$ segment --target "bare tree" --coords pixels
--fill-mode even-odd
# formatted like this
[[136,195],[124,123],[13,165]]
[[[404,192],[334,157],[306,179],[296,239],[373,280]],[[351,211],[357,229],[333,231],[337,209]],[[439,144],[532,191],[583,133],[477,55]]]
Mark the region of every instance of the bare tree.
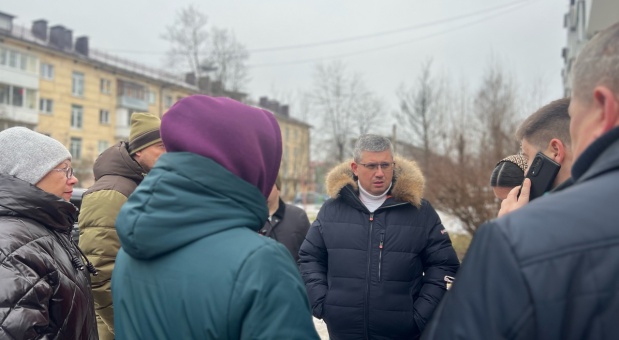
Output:
[[506,74],[499,64],[495,63],[485,73],[482,84],[476,94],[474,104],[478,123],[480,138],[479,150],[483,150],[487,157],[482,158],[481,166],[488,167],[505,157],[518,151],[518,143],[515,141],[514,134],[517,127],[518,118],[516,105],[517,91],[512,78]]
[[412,132],[413,142],[420,144],[424,152],[424,166],[429,168],[429,163],[431,152],[432,137],[435,132],[435,117],[437,112],[434,108],[436,100],[436,96],[439,91],[431,74],[432,60],[430,59],[423,64],[421,73],[417,80],[417,84],[407,88],[403,83],[397,93],[400,101],[400,110],[396,115],[399,121],[404,123],[403,127],[406,132]]
[[208,32],[206,27],[207,23],[207,16],[199,10],[196,6],[192,4],[178,12],[173,25],[167,26],[165,32],[160,36],[171,44],[167,54],[167,64],[171,67],[183,67],[190,70],[199,79],[202,74],[201,64],[208,52]]
[[447,118],[445,126],[446,147],[443,153],[435,152],[431,153],[432,169],[426,173],[428,178],[428,198],[442,211],[458,218],[469,233],[473,234],[482,223],[495,217],[498,210],[498,204],[489,185],[489,178],[496,162],[506,156],[515,152],[517,147],[514,138],[515,123],[518,119],[516,105],[519,97],[514,82],[496,65],[486,72],[479,87],[473,96],[466,87],[461,87],[455,91],[448,87],[442,88],[441,97],[437,99]]
[[225,88],[234,91],[241,91],[249,79],[247,61],[249,57],[249,53],[244,45],[237,41],[235,34],[230,30],[225,29],[213,28],[211,32],[211,50],[208,59],[209,64],[216,68],[215,73],[215,80],[220,81]]
[[359,98],[356,102],[355,115],[356,126],[358,134],[359,135],[370,133],[379,133],[379,129],[383,128],[384,118],[384,106],[382,101],[373,94],[368,91],[358,93]]
[[320,156],[340,162],[349,157],[350,145],[353,139],[361,134],[372,132],[379,133],[384,121],[384,106],[382,102],[375,94],[368,90],[359,74],[348,72],[344,64],[338,60],[327,65],[318,63],[315,70],[313,88],[306,96],[308,107],[303,109],[313,113],[314,119],[308,122],[318,125],[317,136],[322,140],[317,140],[314,145],[319,147],[323,152],[325,147],[330,150],[326,153]]
[[180,71],[191,71],[196,79],[200,79],[208,71],[215,71],[215,80],[220,81],[223,88],[234,91],[242,90],[249,77],[247,63],[249,54],[245,46],[238,41],[231,30],[213,27],[210,34],[207,27],[207,16],[194,5],[190,5],[178,12],[173,25],[168,25],[161,37],[171,44],[167,54],[167,65]]

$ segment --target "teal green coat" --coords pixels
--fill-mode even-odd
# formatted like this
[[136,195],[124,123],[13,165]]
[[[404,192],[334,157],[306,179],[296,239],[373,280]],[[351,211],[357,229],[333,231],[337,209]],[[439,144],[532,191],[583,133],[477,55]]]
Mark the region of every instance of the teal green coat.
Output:
[[162,156],[154,168],[121,209],[116,225],[122,248],[118,254],[112,280],[116,339],[318,339],[313,323],[304,285],[292,258],[284,246],[256,233],[266,220],[268,213],[265,199],[258,189],[234,175],[210,159],[189,153],[169,153]]

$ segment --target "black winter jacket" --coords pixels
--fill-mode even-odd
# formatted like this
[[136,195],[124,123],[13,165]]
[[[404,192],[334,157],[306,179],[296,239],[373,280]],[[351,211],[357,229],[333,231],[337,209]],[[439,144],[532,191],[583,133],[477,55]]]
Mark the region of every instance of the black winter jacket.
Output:
[[0,175],[0,339],[98,339],[93,301],[88,274],[70,237],[70,232],[77,213],[75,206],[54,195],[47,193],[28,183],[11,176]]
[[269,237],[281,243],[286,247],[293,257],[296,263],[299,258],[298,253],[301,245],[304,240],[310,225],[308,217],[304,210],[294,205],[286,204],[279,198],[279,206],[277,210],[273,215],[270,220],[266,222],[264,226],[260,231],[261,234]]
[[316,220],[312,225],[300,250],[300,269],[305,282],[314,316],[325,319],[331,339],[409,339],[417,337],[430,318],[446,290],[445,276],[454,276],[459,266],[456,254],[437,214],[427,201],[421,199],[424,182],[422,174],[415,163],[396,158],[395,178],[390,197],[374,213],[370,213],[358,198],[357,186],[348,162],[339,166],[330,173],[327,180],[328,193],[335,198],[326,202],[321,209]]
[[520,209],[482,226],[476,234],[453,286],[438,310],[424,337],[432,339],[617,339],[619,331],[619,235],[619,127],[602,136],[583,152],[572,168],[573,185],[563,190],[540,198]]

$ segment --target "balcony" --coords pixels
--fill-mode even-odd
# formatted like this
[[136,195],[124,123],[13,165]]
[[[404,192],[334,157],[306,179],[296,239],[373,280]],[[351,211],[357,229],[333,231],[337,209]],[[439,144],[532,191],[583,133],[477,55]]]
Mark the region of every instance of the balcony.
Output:
[[120,95],[119,97],[118,95],[118,106],[124,108],[135,110],[143,112],[147,112],[149,108],[148,102],[145,100],[140,99],[124,95]]
[[0,79],[2,79],[2,83],[11,84],[17,86],[34,89],[39,89],[39,80],[38,75],[19,70],[14,69],[3,66],[0,65]]
[[123,140],[128,140],[130,133],[130,126],[116,126],[115,135],[116,139]]
[[148,91],[146,87],[140,84],[124,80],[119,79],[117,84],[118,92],[118,98],[117,102],[119,108],[123,108],[128,109],[135,111],[141,111],[145,112],[148,111],[149,106],[146,95]]
[[6,121],[19,125],[37,126],[38,122],[39,114],[36,109],[32,109],[21,107],[12,106],[3,104],[0,104],[0,121]]

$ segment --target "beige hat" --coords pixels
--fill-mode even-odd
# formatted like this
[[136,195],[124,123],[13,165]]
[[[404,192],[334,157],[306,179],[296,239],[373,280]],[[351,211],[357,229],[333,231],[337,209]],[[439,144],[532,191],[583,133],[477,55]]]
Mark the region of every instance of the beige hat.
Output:
[[159,117],[146,113],[133,113],[131,117],[131,124],[129,140],[129,151],[131,155],[149,146],[162,141],[160,135],[160,129],[161,121]]

